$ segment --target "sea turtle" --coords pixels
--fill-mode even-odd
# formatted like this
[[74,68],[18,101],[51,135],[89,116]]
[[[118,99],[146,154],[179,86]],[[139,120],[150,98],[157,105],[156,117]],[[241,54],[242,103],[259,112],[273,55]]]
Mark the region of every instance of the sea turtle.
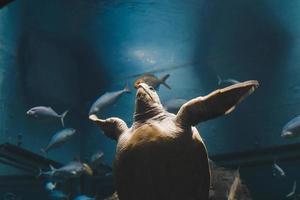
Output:
[[195,98],[182,105],[176,116],[164,110],[160,102],[159,97],[153,87],[143,83],[139,83],[136,95],[135,110],[133,123],[130,129],[123,120],[114,117],[103,120],[94,115],[90,115],[89,118],[97,123],[103,131],[105,135],[117,141],[117,146],[114,164],[114,173],[116,188],[120,200],[207,200],[209,195],[210,179],[207,151],[199,133],[194,126],[199,123],[233,111],[236,105],[253,92],[258,86],[258,81],[247,81],[214,91],[207,96]]

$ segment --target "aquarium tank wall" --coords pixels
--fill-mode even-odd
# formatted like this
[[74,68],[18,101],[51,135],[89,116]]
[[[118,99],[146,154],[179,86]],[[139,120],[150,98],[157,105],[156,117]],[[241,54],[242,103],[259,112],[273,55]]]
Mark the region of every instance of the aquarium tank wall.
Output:
[[[151,73],[159,77],[170,74],[166,82],[172,89],[160,85],[158,93],[163,104],[172,99],[190,99],[200,96],[204,96],[217,89],[230,85],[234,81],[258,80],[261,86],[231,114],[198,124],[197,127],[207,148],[209,158],[219,165],[233,169],[239,168],[240,176],[254,200],[283,199],[292,191],[294,181],[299,182],[299,138],[285,138],[281,136],[283,127],[291,120],[299,115],[300,107],[300,56],[300,26],[299,1],[259,0],[233,0],[229,1],[189,0],[185,1],[149,0],[128,1],[115,0],[95,1],[87,0],[61,1],[57,0],[50,1],[16,0],[0,8],[0,145],[11,144],[27,152],[24,156],[24,162],[15,157],[20,155],[19,150],[8,160],[6,153],[6,146],[0,149],[0,199],[9,193],[20,199],[50,199],[49,192],[45,190],[45,180],[37,177],[41,165],[43,170],[49,170],[48,163],[55,162],[58,167],[73,161],[88,162],[95,152],[100,151],[104,153],[102,165],[108,168],[112,167],[115,154],[116,142],[103,135],[101,129],[88,118],[89,109],[96,99],[106,92],[121,90],[127,83],[132,93],[125,94],[113,105],[108,107],[100,114],[101,118],[118,117],[124,120],[130,128],[133,121],[136,90],[133,86],[135,79],[146,73]],[[41,121],[30,118],[25,113],[34,106],[49,106],[59,115],[68,110],[64,120],[66,128],[75,128],[76,132],[69,141],[45,154],[41,149],[46,147],[52,136],[63,128],[60,119]],[[61,190],[67,190],[72,198],[83,193],[94,197],[96,190],[100,191],[97,198],[104,199],[115,191],[111,173],[107,173],[98,179],[88,178],[81,178],[72,182],[72,186],[68,187],[61,183]],[[286,173],[284,177],[274,176],[274,163]],[[24,165],[32,159],[32,163]]]

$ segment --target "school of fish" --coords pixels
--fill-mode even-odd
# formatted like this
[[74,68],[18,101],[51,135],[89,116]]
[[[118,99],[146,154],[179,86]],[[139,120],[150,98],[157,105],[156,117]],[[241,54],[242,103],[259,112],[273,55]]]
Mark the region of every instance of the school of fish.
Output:
[[[102,162],[104,154],[101,150],[92,154],[89,164],[78,161],[72,161],[65,165],[59,168],[55,168],[51,166],[49,171],[42,171],[40,168],[38,176],[42,176],[48,180],[45,185],[45,190],[49,192],[49,197],[52,199],[69,199],[70,194],[66,194],[57,188],[57,182],[61,182],[71,178],[76,178],[81,176],[82,174],[93,175],[93,169],[96,169]],[[75,135],[76,131],[74,128],[65,128],[65,118],[69,110],[65,110],[62,114],[58,114],[54,109],[49,106],[36,106],[29,109],[26,113],[29,117],[35,120],[46,121],[53,120],[51,121],[59,120],[63,128],[54,133],[45,147],[41,149],[47,157],[49,152],[65,144]],[[117,103],[118,100],[126,93],[131,93],[128,85],[126,85],[123,89],[114,91],[106,92],[98,97],[90,107],[88,114],[89,116],[94,114],[101,115],[104,110]],[[146,83],[154,89],[159,90],[160,85],[164,85],[168,89],[172,89],[165,81],[171,76],[168,74],[158,77],[150,73],[145,73],[137,78],[134,83],[134,87],[143,82]],[[288,139],[297,138],[300,134],[300,115],[292,119],[284,125],[281,131],[281,137]],[[172,113],[176,114],[181,106],[188,101],[183,98],[175,98],[167,100],[163,103],[164,109]],[[275,160],[272,167],[273,176],[281,178],[287,177],[285,172]],[[240,176],[238,172],[236,178],[235,178],[230,190],[227,195],[228,200],[234,199],[235,190],[240,181]],[[239,83],[241,82],[232,78],[222,79],[218,74],[217,78],[218,80],[217,85],[229,85]],[[296,192],[296,181],[294,181],[291,192],[286,195],[286,198],[294,198],[298,196]],[[84,195],[79,195],[73,199],[76,200],[93,200],[97,198]]]

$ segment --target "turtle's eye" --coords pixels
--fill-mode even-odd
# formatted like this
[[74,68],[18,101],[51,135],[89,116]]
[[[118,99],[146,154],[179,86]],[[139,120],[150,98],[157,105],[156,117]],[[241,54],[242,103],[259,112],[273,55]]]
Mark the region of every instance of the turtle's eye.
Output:
[[151,91],[155,91],[155,89],[151,86],[149,88]]

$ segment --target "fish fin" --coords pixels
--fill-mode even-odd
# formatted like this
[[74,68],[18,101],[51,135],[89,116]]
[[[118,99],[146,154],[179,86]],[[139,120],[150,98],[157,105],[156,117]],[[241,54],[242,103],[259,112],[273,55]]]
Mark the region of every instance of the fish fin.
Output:
[[169,89],[171,89],[171,88],[166,82],[166,81],[170,76],[170,74],[167,74],[163,76],[160,80],[161,84],[162,84]]
[[43,173],[41,168],[38,168],[39,171],[37,175],[36,174],[36,178],[39,178],[42,174]]
[[278,167],[277,160],[278,159],[274,159],[273,164],[274,169],[275,168]]
[[218,83],[218,85],[221,85],[222,81],[223,81],[219,75],[217,75]]
[[49,157],[48,156],[48,152],[47,149],[42,148],[40,149],[44,154],[45,158]]
[[287,193],[286,198],[289,198],[293,196],[295,194],[292,192],[288,194]]
[[49,166],[51,170],[52,171],[56,170],[55,169],[50,163]]
[[286,195],[286,199],[287,198],[294,196],[296,191],[296,181],[294,181],[292,191]]
[[130,93],[131,93],[131,91],[127,82],[123,90],[125,91],[123,92]]
[[68,112],[68,110],[65,111],[65,112],[60,115],[61,122],[63,127],[65,127],[64,123],[64,119]]
[[297,183],[298,182],[294,181],[293,187],[293,191],[295,194],[296,191]]

